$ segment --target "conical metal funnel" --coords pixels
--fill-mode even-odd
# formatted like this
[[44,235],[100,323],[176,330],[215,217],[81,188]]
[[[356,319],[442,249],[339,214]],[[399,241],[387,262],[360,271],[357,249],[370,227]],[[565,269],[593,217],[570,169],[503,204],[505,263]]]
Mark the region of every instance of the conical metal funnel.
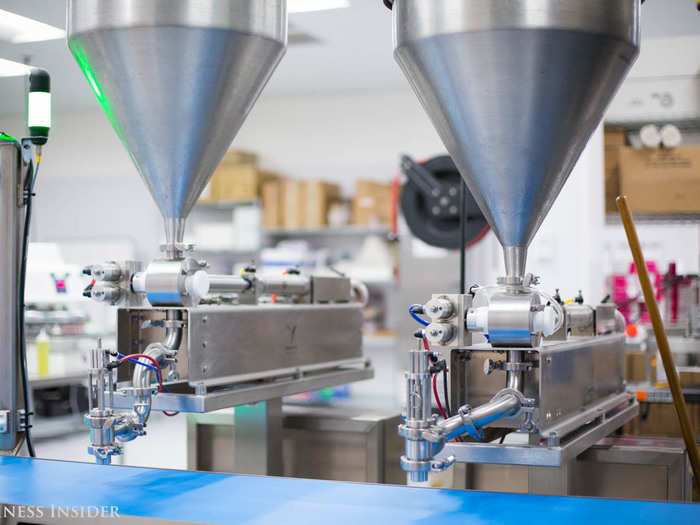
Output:
[[131,157],[165,219],[167,243],[182,243],[185,220],[285,51],[287,36],[286,0],[147,0],[70,0],[68,6],[68,45],[111,123]]
[[395,56],[505,251],[507,276],[517,281],[524,275],[527,247],[551,207],[608,104],[638,54],[639,24],[639,0],[394,0]]

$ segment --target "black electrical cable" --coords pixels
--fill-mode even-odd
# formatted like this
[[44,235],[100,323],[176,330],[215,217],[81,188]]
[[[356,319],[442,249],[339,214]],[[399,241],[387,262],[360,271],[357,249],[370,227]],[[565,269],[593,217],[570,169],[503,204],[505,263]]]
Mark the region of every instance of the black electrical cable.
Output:
[[25,198],[25,215],[18,287],[17,308],[20,360],[23,390],[25,415],[24,420],[24,432],[28,450],[30,457],[36,457],[31,434],[30,389],[27,369],[25,313],[25,306],[24,301],[25,295],[27,256],[32,207],[32,201],[34,186],[38,173],[40,163],[38,161],[35,172],[33,164],[30,164],[24,186]]

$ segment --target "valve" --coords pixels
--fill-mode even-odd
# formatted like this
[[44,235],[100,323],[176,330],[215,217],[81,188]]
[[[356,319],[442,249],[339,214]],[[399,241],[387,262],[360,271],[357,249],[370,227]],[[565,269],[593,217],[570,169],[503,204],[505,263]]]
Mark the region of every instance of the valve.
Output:
[[455,328],[453,325],[446,323],[436,323],[434,322],[427,326],[425,330],[426,336],[429,342],[434,344],[445,345],[454,339],[455,335]]

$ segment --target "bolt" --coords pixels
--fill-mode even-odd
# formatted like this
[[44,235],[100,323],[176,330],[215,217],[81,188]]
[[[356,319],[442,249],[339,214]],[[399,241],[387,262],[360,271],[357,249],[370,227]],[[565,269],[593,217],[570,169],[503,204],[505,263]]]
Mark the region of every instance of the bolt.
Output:
[[208,320],[207,316],[203,316],[201,320],[202,324],[206,324]]
[[432,209],[433,216],[434,215],[439,215],[440,213],[440,208],[438,206],[434,206]]

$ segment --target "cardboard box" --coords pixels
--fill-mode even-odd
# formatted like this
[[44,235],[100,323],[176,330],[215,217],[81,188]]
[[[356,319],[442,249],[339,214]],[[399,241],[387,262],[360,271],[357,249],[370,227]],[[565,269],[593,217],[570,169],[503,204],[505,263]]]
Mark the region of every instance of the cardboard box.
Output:
[[335,184],[319,181],[310,181],[306,183],[306,197],[307,201],[304,225],[307,228],[316,228],[323,227],[328,225],[328,213],[331,205],[340,200],[340,187]]
[[682,388],[691,387],[700,387],[700,371],[693,369],[678,369],[680,383]]
[[634,383],[642,382],[647,380],[647,355],[645,351],[634,351],[628,350],[626,353],[626,381]]
[[200,197],[200,202],[235,202],[256,200],[261,196],[262,186],[265,181],[276,178],[276,175],[259,169],[257,163],[257,155],[250,152],[233,150],[226,153]]
[[392,185],[379,183],[373,181],[360,179],[356,183],[356,192],[353,201],[353,222],[358,225],[369,226],[386,225],[390,223],[391,218],[392,196]]
[[264,183],[262,189],[262,210],[263,214],[262,223],[264,229],[271,230],[281,228],[283,224],[282,203],[281,197],[282,193],[282,180],[271,180]]
[[240,164],[249,164],[258,165],[258,155],[252,152],[247,151],[243,150],[228,150],[222,159],[221,163]]
[[[671,403],[643,403],[640,407],[640,415],[629,422],[622,428],[625,435],[635,435],[665,437],[682,437],[681,431],[674,405]],[[700,437],[700,405],[696,404],[687,404],[691,421],[695,429],[696,437]]]
[[700,212],[700,146],[682,146],[671,149],[649,149],[637,150],[625,147],[621,148],[619,154],[619,164],[621,192],[628,197],[630,206],[633,212],[643,213],[678,214]]
[[619,164],[619,153],[621,148],[625,146],[626,142],[626,135],[623,129],[615,128],[605,128],[604,133],[604,168],[605,200],[605,212],[609,214],[612,213],[618,213],[615,200],[620,193]]
[[282,227],[288,229],[299,229],[303,228],[306,222],[306,189],[307,185],[305,182],[286,179],[281,182],[281,200],[282,222]]

